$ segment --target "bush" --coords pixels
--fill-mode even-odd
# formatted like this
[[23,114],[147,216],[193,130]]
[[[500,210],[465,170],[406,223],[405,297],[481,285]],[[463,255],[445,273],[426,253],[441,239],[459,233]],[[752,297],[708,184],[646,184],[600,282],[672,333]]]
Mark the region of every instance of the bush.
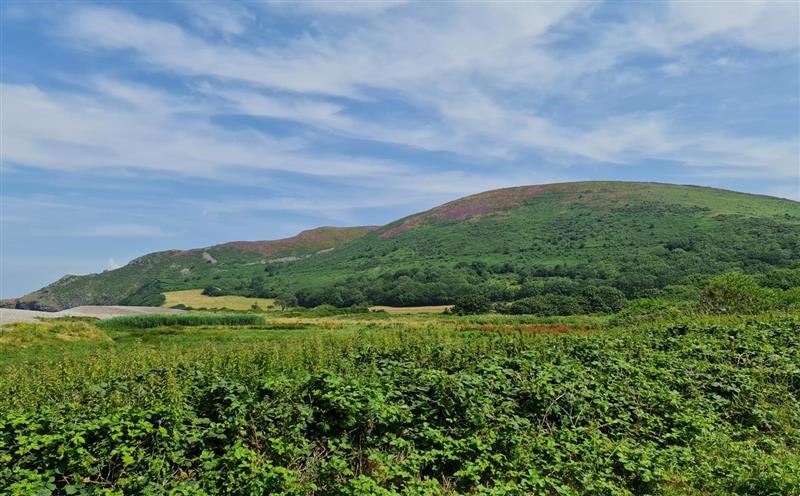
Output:
[[624,294],[618,289],[608,286],[590,286],[581,291],[580,296],[582,307],[582,313],[615,313],[621,310],[627,302]]
[[221,288],[216,287],[212,286],[208,286],[203,289],[202,294],[208,296],[212,297],[223,296],[223,292],[222,292]]
[[613,316],[610,322],[611,325],[634,325],[662,321],[668,321],[677,319],[684,315],[690,314],[693,310],[687,302],[681,304],[673,301],[649,298],[643,298],[631,302],[622,310],[617,315]]
[[545,316],[568,315],[573,315],[583,313],[583,308],[578,298],[571,296],[556,294],[542,294],[544,295],[535,296],[514,301],[507,305],[500,308],[500,312],[512,314],[527,314]]
[[292,316],[315,317],[326,317],[342,315],[357,314],[363,314],[370,313],[369,307],[362,305],[355,305],[348,307],[337,307],[332,305],[324,304],[309,309],[297,308],[289,310],[285,315]]
[[800,287],[800,268],[792,268],[788,269],[779,269],[771,271],[770,272],[759,277],[759,281],[762,286],[778,289],[787,290],[796,287]]
[[296,296],[292,293],[284,293],[279,295],[275,299],[275,303],[283,310],[292,307],[298,306],[298,300]]
[[788,309],[800,310],[800,287],[793,287],[795,288],[788,289],[780,294],[780,298],[782,306]]
[[748,314],[757,313],[775,307],[777,303],[776,293],[772,290],[759,286],[751,276],[736,272],[731,272],[713,278],[700,293],[699,297],[701,309],[707,313],[724,314]]
[[492,309],[492,305],[489,299],[482,295],[476,294],[460,297],[456,302],[451,311],[453,313],[459,315],[468,315],[486,313]]

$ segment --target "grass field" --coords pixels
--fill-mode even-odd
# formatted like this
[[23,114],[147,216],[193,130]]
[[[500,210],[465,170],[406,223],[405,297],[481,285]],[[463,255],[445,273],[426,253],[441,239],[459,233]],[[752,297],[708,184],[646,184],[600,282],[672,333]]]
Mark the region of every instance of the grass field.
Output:
[[190,290],[185,290],[168,292],[164,293],[166,299],[163,306],[168,307],[172,307],[178,305],[183,305],[191,309],[225,309],[235,311],[245,311],[250,310],[253,304],[258,305],[261,309],[266,310],[274,306],[274,300],[265,298],[254,298],[239,296],[225,296],[211,297],[202,294],[202,289],[194,289]]
[[9,326],[0,331],[0,483],[3,494],[215,494],[368,495],[543,494],[662,495],[800,494],[800,316],[788,314],[683,318],[632,327],[609,328],[607,316],[535,317],[368,313],[317,318],[274,311],[267,316],[193,315],[151,326],[158,316],[107,321],[59,321]]

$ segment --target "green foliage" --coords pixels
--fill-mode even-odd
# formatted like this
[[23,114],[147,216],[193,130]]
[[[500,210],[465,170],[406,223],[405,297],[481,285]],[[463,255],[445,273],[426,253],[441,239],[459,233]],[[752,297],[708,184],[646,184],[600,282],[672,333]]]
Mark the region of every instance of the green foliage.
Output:
[[469,315],[485,313],[489,312],[492,309],[492,305],[489,299],[482,295],[478,294],[469,295],[463,296],[457,299],[455,305],[452,307],[451,312],[458,315]]
[[298,332],[223,349],[210,340],[171,351],[161,346],[35,361],[2,375],[0,404],[0,486],[5,494],[322,494],[603,494],[790,495],[800,492],[800,396],[796,377],[800,360],[800,321],[795,317],[760,321],[669,325],[597,333],[544,336],[453,331],[428,325],[415,328],[395,322],[382,329],[366,326],[326,335]]
[[578,290],[570,284],[550,284],[546,283],[536,288],[527,287],[527,291],[536,295],[520,299],[505,305],[498,305],[497,310],[502,313],[522,315],[527,314],[545,316],[568,315],[575,315],[593,313],[616,313],[625,306],[627,301],[624,294],[616,288],[605,286],[591,286]]
[[759,286],[753,277],[735,272],[720,275],[712,279],[699,294],[701,309],[706,312],[711,313],[753,314],[776,306],[777,296],[774,291]]
[[293,293],[283,293],[275,297],[275,303],[283,310],[288,308],[295,307],[299,304],[297,298]]
[[264,318],[258,315],[248,314],[190,314],[179,313],[175,314],[155,314],[133,315],[116,317],[102,321],[98,324],[105,329],[147,329],[168,326],[234,326],[259,325],[264,323]]
[[779,269],[773,270],[759,277],[759,283],[763,286],[778,289],[787,290],[796,287],[800,287],[800,267],[795,267],[793,268]]
[[548,293],[517,300],[505,306],[501,306],[499,309],[502,313],[519,314],[527,314],[544,316],[567,315],[574,315],[582,313],[582,307],[580,302],[577,297],[553,293]]
[[613,325],[626,326],[630,326],[646,324],[657,322],[671,321],[693,313],[694,309],[691,303],[687,302],[676,303],[676,302],[662,299],[642,298],[632,302],[621,311],[613,316],[610,323]]
[[215,297],[220,296],[224,296],[224,295],[223,291],[219,288],[214,286],[207,286],[202,290],[201,294],[206,296]]

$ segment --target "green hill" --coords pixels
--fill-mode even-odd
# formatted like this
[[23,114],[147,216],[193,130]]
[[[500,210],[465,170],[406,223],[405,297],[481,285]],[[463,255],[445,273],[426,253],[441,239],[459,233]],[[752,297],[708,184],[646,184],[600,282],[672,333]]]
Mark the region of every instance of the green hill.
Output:
[[465,294],[479,293],[494,301],[507,301],[545,292],[567,295],[578,286],[612,286],[631,298],[695,287],[714,275],[734,269],[757,275],[800,266],[800,202],[702,187],[622,182],[582,182],[508,188],[466,197],[378,228],[316,229],[282,241],[230,243],[202,250],[162,252],[140,257],[121,269],[87,276],[68,276],[13,303],[19,306],[57,309],[80,304],[150,304],[163,291],[216,286],[224,293],[268,297],[291,293],[304,305],[332,304],[339,306],[365,303],[395,305],[446,304]]
[[297,260],[323,253],[328,253],[336,247],[377,228],[368,226],[351,228],[323,227],[304,231],[293,237],[279,240],[231,242],[206,248],[187,250],[173,250],[149,254],[135,259],[125,266],[115,270],[82,276],[68,275],[45,287],[16,300],[6,300],[3,305],[24,308],[47,310],[59,310],[85,304],[94,305],[159,305],[163,301],[162,292],[183,289],[192,289],[210,286],[229,288],[240,285],[241,281],[250,280],[253,273],[263,273],[265,265]]

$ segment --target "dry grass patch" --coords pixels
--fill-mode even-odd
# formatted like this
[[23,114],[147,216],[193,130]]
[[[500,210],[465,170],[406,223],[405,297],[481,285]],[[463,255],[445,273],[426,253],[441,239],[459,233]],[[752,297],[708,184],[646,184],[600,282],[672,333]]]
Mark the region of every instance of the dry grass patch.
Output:
[[202,294],[202,289],[194,289],[192,290],[186,290],[169,292],[163,293],[166,299],[163,306],[168,307],[173,307],[177,305],[184,305],[189,308],[196,309],[204,308],[209,309],[226,309],[238,311],[246,311],[251,309],[254,303],[264,310],[274,306],[274,300],[266,298],[255,298],[230,295],[213,297],[207,296]]
[[38,323],[26,323],[20,322],[6,325],[0,328],[0,351],[10,351],[48,344],[63,342],[89,341],[94,342],[111,342],[110,337],[89,321],[52,319]]
[[433,306],[426,306],[404,307],[380,306],[369,307],[371,311],[384,311],[391,314],[404,314],[427,313],[442,313],[446,310],[450,309],[454,305],[437,305]]

